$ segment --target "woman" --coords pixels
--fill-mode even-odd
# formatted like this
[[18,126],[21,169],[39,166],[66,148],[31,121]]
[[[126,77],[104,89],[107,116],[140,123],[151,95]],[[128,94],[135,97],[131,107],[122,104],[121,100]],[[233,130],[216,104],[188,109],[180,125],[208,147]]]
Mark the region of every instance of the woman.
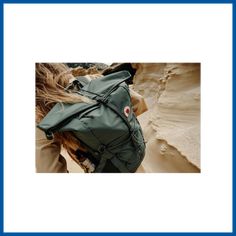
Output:
[[[64,64],[54,63],[36,63],[36,123],[38,124],[57,102],[70,103],[85,102],[89,103],[91,102],[88,98],[75,94],[66,92],[65,89],[71,81],[73,81],[74,77],[71,70]],[[93,172],[95,167],[86,156],[86,150],[70,132],[56,133],[53,140],[47,140],[44,133],[36,127],[36,171],[40,173],[64,173],[68,172],[66,161],[61,154],[61,147],[65,148],[72,159],[82,167],[85,172]],[[134,112],[137,116],[147,110],[147,108],[143,98],[138,94],[131,90],[131,94]],[[90,77],[103,76],[99,74],[95,76],[93,75]],[[94,70],[89,70],[88,72],[94,73]],[[78,157],[78,147],[80,151]]]

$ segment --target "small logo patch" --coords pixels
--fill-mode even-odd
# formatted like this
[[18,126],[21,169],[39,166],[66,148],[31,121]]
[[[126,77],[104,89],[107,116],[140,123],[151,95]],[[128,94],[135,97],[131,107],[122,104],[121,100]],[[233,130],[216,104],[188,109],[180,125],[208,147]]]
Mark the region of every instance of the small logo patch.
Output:
[[126,117],[128,117],[130,113],[130,107],[128,106],[127,105],[124,109],[124,113]]

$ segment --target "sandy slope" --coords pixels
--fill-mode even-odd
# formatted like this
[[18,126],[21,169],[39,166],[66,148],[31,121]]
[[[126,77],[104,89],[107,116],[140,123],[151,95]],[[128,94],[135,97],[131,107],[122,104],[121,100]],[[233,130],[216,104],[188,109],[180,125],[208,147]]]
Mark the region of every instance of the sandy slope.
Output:
[[134,80],[134,89],[143,95],[146,99],[149,109],[146,113],[142,114],[139,119],[142,126],[147,144],[147,149],[145,159],[142,165],[142,171],[147,172],[200,172],[200,64],[149,64],[134,64],[137,70]]

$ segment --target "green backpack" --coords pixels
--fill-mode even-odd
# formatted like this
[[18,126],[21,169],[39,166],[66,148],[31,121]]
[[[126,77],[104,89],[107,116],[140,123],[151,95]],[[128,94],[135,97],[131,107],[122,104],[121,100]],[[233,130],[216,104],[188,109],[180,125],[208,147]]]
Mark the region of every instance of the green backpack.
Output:
[[[120,172],[124,173],[135,172],[140,165],[145,155],[145,144],[142,132],[141,127],[132,109],[131,99],[128,85],[125,83],[131,76],[128,71],[121,71],[87,82],[79,77],[72,83],[80,88],[75,92],[96,101],[91,104],[84,103],[66,104],[56,104],[38,125],[38,128],[44,131],[48,139],[53,139],[53,133],[58,132],[71,131],[75,136],[86,148],[88,153],[96,167],[94,172]],[[109,165],[115,167],[109,169]]]

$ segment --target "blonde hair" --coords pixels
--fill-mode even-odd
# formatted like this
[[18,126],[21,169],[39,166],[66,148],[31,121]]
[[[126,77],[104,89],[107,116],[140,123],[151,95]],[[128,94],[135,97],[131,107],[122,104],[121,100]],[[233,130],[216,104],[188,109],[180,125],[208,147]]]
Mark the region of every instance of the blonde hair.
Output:
[[[39,123],[46,115],[56,103],[71,103],[84,102],[88,103],[92,102],[87,98],[77,94],[69,93],[65,91],[65,87],[69,84],[70,80],[74,78],[69,68],[65,64],[61,63],[36,63],[36,123]],[[78,140],[69,132],[65,132],[61,133],[55,133],[55,140],[60,142],[74,160],[77,160],[75,152],[79,148],[83,149]]]

